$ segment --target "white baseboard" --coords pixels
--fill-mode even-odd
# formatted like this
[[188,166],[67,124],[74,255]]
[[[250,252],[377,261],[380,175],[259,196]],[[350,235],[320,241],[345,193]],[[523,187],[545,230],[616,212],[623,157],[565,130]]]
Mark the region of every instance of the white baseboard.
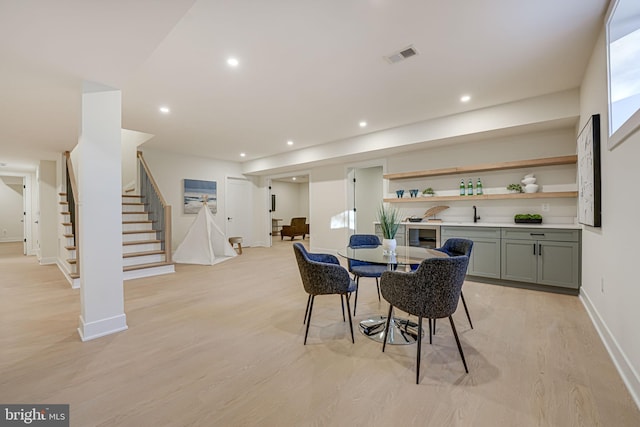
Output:
[[18,242],[22,242],[23,240],[22,238],[14,237],[0,237],[0,242],[3,243],[9,243]]
[[83,342],[101,337],[126,330],[128,327],[126,323],[126,316],[123,312],[123,314],[107,318],[92,322],[85,322],[82,316],[79,316],[79,323],[78,332]]
[[73,289],[79,289],[80,287],[80,281],[79,279],[75,279],[70,276],[70,272],[68,271],[66,262],[58,258],[57,258],[55,262],[59,269],[63,274]]
[[57,264],[57,258],[53,257],[46,257],[40,259],[39,262],[40,265],[48,265]]
[[579,297],[598,333],[615,366],[638,408],[640,408],[640,377],[627,357],[615,338],[610,331],[585,291],[581,289]]

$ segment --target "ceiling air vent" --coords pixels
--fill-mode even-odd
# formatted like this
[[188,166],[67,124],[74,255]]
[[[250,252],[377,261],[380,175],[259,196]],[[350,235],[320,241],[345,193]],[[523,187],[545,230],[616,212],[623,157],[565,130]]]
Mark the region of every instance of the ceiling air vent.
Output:
[[413,46],[410,46],[386,56],[384,56],[385,60],[391,64],[393,64],[402,61],[418,54],[418,53]]

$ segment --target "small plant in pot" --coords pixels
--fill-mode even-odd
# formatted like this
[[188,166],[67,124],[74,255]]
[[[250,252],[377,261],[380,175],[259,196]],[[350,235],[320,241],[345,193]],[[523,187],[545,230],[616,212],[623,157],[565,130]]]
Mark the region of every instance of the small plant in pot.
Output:
[[435,195],[435,191],[430,187],[427,188],[422,191],[423,196],[433,196]]
[[514,193],[523,193],[523,190],[521,185],[519,184],[510,184],[506,187],[509,192]]
[[396,244],[395,237],[399,227],[401,219],[400,211],[394,207],[389,205],[381,204],[377,213],[377,218],[380,223],[383,239],[382,245],[385,253],[392,254],[395,252]]
[[538,224],[542,223],[542,216],[538,214],[515,214],[514,219],[515,223],[519,223]]

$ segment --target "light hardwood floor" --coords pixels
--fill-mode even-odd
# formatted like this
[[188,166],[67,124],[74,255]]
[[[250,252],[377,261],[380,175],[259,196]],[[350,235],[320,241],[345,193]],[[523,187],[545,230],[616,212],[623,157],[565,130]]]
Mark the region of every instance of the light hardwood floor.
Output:
[[[640,413],[625,388],[578,298],[469,282],[463,288],[476,329],[470,329],[461,305],[454,316],[471,373],[465,375],[448,322],[440,321],[433,345],[424,344],[420,385],[415,384],[415,346],[391,346],[382,354],[380,345],[357,333],[351,345],[347,324],[342,322],[338,296],[317,297],[307,345],[303,346],[304,327],[302,323],[307,298],[300,281],[290,241],[277,241],[273,248],[246,248],[243,255],[215,266],[177,265],[175,274],[124,282],[128,331],[83,343],[78,338],[79,292],[71,289],[55,266],[39,266],[33,257],[20,256],[21,245],[0,244],[0,403],[70,403],[72,426],[560,426],[640,426]],[[373,279],[362,279],[356,321],[386,312],[387,303],[378,303]]]

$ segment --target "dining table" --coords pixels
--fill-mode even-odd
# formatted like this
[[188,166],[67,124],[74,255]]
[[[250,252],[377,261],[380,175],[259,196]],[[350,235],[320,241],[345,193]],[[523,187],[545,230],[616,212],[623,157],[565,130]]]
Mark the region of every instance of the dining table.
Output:
[[[370,263],[387,265],[389,270],[410,269],[412,265],[419,265],[424,259],[448,257],[446,253],[433,249],[414,246],[397,246],[393,252],[386,251],[381,245],[375,246],[344,247],[338,250],[338,255],[347,259]],[[412,344],[417,341],[418,333],[418,324],[408,319],[394,316],[390,325],[388,336],[385,336],[385,327],[388,316],[376,315],[367,318],[359,322],[359,330],[364,336],[381,343],[387,340],[387,344],[395,345]]]

